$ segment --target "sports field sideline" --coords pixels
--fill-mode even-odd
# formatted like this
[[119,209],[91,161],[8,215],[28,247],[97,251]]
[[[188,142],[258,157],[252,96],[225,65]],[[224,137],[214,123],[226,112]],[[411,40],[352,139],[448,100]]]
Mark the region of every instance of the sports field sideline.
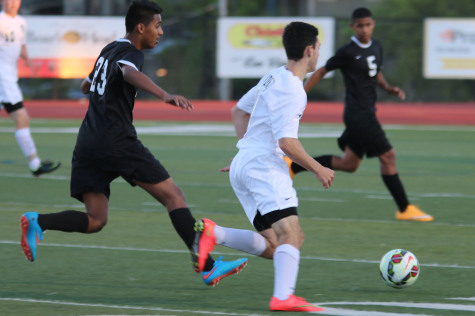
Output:
[[[475,125],[475,103],[425,103],[395,102],[378,103],[378,116],[383,124],[466,125]],[[230,110],[237,101],[193,100],[195,108],[192,112],[179,111],[171,106],[159,101],[149,101],[137,100],[134,110],[134,119],[139,120],[186,121],[218,121],[227,122],[231,121]],[[24,101],[31,117],[38,118],[82,119],[87,109],[88,104],[87,100],[34,100]],[[301,122],[312,123],[342,123],[343,104],[339,102],[309,102]],[[0,117],[6,117],[5,111],[1,111]]]

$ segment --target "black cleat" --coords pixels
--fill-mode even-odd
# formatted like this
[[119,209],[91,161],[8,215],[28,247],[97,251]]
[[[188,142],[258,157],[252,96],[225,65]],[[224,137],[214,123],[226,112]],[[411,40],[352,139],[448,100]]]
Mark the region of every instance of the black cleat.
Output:
[[31,171],[33,175],[33,176],[38,177],[43,174],[49,173],[54,171],[60,167],[62,163],[58,162],[44,161],[45,162],[41,162],[41,164],[39,168],[33,171],[34,170]]

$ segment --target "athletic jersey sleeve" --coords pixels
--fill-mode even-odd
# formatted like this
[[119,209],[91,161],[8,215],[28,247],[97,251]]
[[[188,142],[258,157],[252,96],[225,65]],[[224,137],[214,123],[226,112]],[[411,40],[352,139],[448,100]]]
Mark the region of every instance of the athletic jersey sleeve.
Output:
[[344,67],[349,61],[348,55],[346,51],[346,45],[337,50],[337,51],[334,56],[333,56],[326,62],[325,67],[327,71],[331,71],[340,68]]
[[254,86],[253,88],[249,90],[246,94],[241,97],[236,106],[243,111],[247,113],[251,114],[254,106],[256,102],[257,98],[258,87]]
[[87,81],[90,83],[91,83],[93,79],[94,71],[89,72],[91,73],[84,79]]
[[144,61],[144,55],[139,50],[135,49],[130,49],[129,51],[124,54],[124,56],[120,57],[118,61],[117,60],[117,64],[120,68],[123,65],[127,65],[132,67],[139,71],[141,71]]

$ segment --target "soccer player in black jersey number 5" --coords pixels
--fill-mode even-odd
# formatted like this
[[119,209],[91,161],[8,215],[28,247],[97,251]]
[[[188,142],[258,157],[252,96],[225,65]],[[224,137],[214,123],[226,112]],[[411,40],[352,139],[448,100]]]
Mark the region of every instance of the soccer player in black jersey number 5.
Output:
[[[387,83],[381,71],[382,63],[382,47],[380,42],[372,37],[375,22],[370,11],[365,8],[358,8],[353,11],[350,25],[355,34],[349,43],[341,47],[334,56],[329,59],[324,66],[315,71],[305,83],[304,87],[307,92],[320,81],[327,72],[338,69],[342,72],[346,89],[344,113],[343,117],[346,129],[338,140],[339,147],[344,151],[343,156],[325,155],[314,158],[324,166],[336,170],[351,172],[356,171],[366,153],[367,158],[378,157],[380,162],[381,174],[383,181],[393,197],[398,207],[396,214],[396,220],[427,221],[432,221],[433,217],[425,213],[415,206],[410,204],[396,168],[396,157],[395,152],[388,140],[376,116],[376,86],[380,87],[390,94],[397,96],[401,99],[405,100],[405,92],[398,87],[391,86]],[[287,159],[291,173],[297,173],[305,169]]]
[[[56,230],[68,232],[93,233],[101,230],[107,223],[110,190],[110,183],[120,176],[133,186],[138,185],[166,207],[175,229],[191,251],[196,236],[194,219],[186,203],[183,192],[174,182],[164,167],[138,139],[133,122],[133,108],[137,89],[141,89],[174,106],[190,111],[194,107],[184,96],[168,94],[141,71],[144,60],[142,50],[155,47],[163,33],[162,27],[161,8],[151,1],[135,1],[130,5],[125,19],[126,35],[103,48],[90,75],[81,83],[81,90],[90,94],[89,107],[78,134],[72,160],[71,185],[71,195],[85,204],[86,212],[67,210],[58,213],[42,214],[27,212],[21,218],[22,235],[21,245],[28,260],[34,261],[36,257],[37,239],[43,239],[43,230]],[[198,268],[197,255],[192,252],[192,262],[196,272],[200,272],[204,282],[209,285],[214,285],[226,276],[240,271],[247,263],[247,258],[227,262],[220,259],[215,261],[209,257],[205,264]]]

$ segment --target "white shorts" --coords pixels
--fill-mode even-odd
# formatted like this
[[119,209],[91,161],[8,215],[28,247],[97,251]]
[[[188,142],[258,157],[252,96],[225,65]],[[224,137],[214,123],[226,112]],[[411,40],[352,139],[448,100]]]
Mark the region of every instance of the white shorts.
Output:
[[234,191],[240,202],[249,220],[252,225],[258,209],[261,216],[270,212],[298,206],[298,201],[295,189],[293,187],[293,182],[290,176],[287,165],[281,157],[275,154],[264,156],[253,157],[247,154],[242,149],[233,159],[230,170],[230,181]]
[[13,105],[24,100],[23,99],[22,93],[19,87],[18,82],[6,81],[4,81],[0,80],[0,103],[9,103]]

